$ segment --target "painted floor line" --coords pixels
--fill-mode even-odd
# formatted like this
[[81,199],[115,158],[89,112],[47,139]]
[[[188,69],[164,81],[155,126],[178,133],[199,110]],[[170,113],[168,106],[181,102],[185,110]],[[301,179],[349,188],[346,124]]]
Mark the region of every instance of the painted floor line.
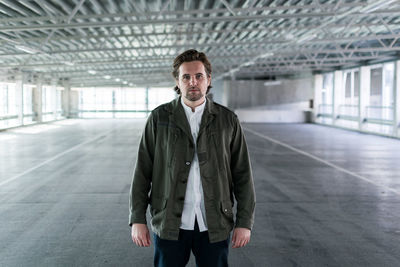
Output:
[[83,146],[100,138],[108,134],[114,130],[109,130],[96,136],[69,149],[54,156],[55,157],[50,158],[43,162],[27,170],[12,177],[7,179],[7,180],[0,182],[0,187],[23,176],[47,164],[71,152]]
[[243,127],[244,130],[249,132],[257,136],[277,144],[282,146],[313,159],[338,170],[352,176],[379,187],[383,188],[388,191],[392,192],[400,196],[400,192],[384,185],[379,184],[365,177],[345,169],[339,166],[313,155],[309,153],[298,149],[292,146],[279,141],[253,130],[246,127]]

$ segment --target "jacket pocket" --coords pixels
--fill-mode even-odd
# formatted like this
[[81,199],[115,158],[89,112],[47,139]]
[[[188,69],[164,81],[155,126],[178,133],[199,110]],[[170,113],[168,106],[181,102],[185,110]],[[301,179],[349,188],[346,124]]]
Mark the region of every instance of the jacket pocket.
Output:
[[233,217],[233,211],[231,201],[223,201],[221,202],[222,220],[222,225],[226,227],[227,226],[232,227],[234,222]]
[[166,206],[167,200],[168,199],[162,198],[153,198],[151,204],[150,208],[150,212],[152,217],[156,216],[156,215],[164,210]]

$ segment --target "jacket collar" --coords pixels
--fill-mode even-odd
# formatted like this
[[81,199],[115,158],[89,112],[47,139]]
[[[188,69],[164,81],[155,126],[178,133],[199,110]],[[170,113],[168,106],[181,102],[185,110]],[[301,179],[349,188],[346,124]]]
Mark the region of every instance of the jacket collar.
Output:
[[[179,96],[164,107],[170,114],[170,121],[180,128],[190,139],[194,143],[193,141],[189,123],[187,120],[186,115],[184,109],[181,104],[181,96]],[[201,122],[198,136],[200,136],[204,130],[211,122],[215,116],[218,112],[213,101],[208,97],[207,98],[206,105],[203,114]]]
[[[179,113],[179,110],[181,106],[181,96],[180,96],[176,98],[167,105],[165,107],[166,110],[171,113]],[[211,114],[217,114],[218,112],[213,101],[207,96],[206,95],[207,100],[206,102],[206,106],[204,112],[207,112]]]

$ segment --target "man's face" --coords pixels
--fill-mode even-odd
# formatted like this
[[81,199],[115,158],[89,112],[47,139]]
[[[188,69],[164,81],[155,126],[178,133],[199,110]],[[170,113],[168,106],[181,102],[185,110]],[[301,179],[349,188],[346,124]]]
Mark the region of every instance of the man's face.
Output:
[[179,76],[177,81],[176,79],[176,83],[179,88],[181,92],[182,97],[189,101],[194,102],[201,100],[204,100],[207,90],[212,78],[207,76],[204,65],[201,61],[193,61],[191,62],[185,62],[179,66]]

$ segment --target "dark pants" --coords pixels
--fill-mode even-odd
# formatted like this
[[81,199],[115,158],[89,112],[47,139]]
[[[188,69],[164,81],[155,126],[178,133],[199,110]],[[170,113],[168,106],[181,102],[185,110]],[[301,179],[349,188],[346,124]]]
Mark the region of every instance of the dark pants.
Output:
[[167,240],[159,238],[155,233],[154,236],[154,244],[155,248],[154,261],[154,266],[159,267],[184,267],[189,261],[191,250],[195,256],[197,267],[224,267],[228,266],[228,253],[229,239],[220,242],[210,243],[208,237],[208,231],[200,232],[196,221],[194,230],[184,230],[180,229],[179,238],[178,240]]

